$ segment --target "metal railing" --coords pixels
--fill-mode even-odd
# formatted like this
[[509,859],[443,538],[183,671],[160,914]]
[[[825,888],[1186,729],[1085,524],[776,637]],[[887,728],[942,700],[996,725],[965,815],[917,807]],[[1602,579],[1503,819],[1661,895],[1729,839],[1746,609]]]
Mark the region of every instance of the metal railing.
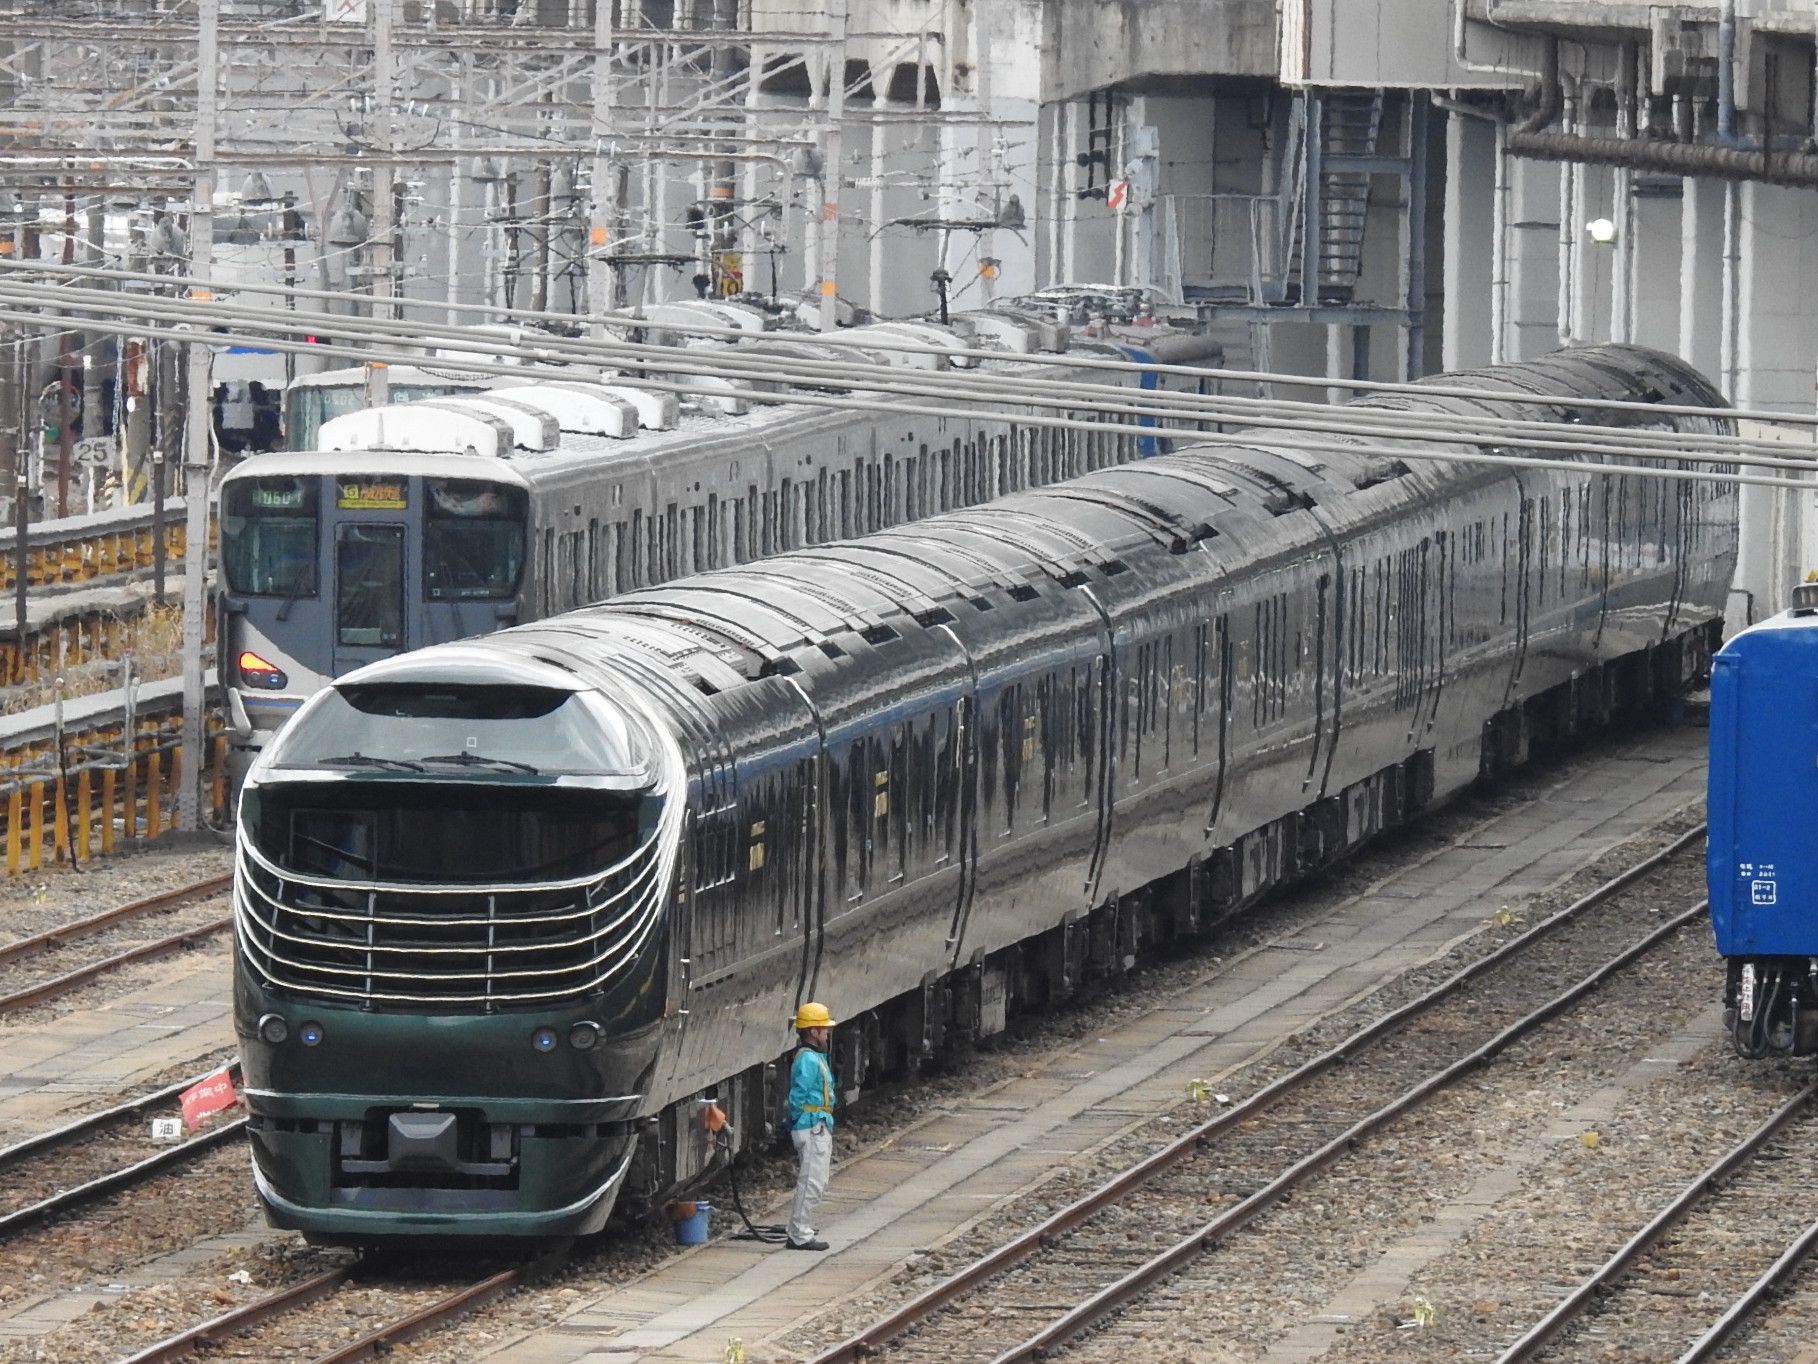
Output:
[[[184,778],[185,758],[181,742],[181,681],[173,679],[50,704],[0,719],[0,829],[6,875],[17,876],[58,862],[81,861],[161,837],[174,826],[178,790]],[[211,808],[222,812],[226,802],[226,737],[211,714],[203,758]],[[209,685],[211,702],[216,690],[211,675]]]
[[[150,502],[90,514],[35,522],[26,529],[26,585],[38,587],[81,584],[98,578],[155,566],[157,537],[153,533],[157,513]],[[172,497],[163,506],[161,527],[167,561],[180,564],[186,545],[184,499]],[[0,586],[12,589],[19,579],[18,535],[15,527],[0,528]]]

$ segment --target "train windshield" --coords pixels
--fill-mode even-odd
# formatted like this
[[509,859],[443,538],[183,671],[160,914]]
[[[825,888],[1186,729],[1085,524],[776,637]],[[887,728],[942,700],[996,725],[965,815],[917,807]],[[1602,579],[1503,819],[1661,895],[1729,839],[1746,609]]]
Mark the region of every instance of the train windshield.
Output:
[[229,588],[236,593],[259,596],[312,597],[317,593],[319,490],[315,479],[300,477],[270,477],[229,482],[225,488],[221,518],[222,563]]
[[523,567],[528,499],[524,489],[480,481],[426,479],[424,534],[424,593],[429,601],[506,599],[516,595]]
[[408,683],[340,685],[284,731],[273,759],[276,766],[486,778],[573,774],[626,776],[642,770],[621,719],[607,707],[590,707],[581,694],[550,687]]
[[[458,788],[406,785],[365,791],[338,787],[333,805],[321,801],[319,789],[299,786],[260,789],[251,808],[258,845],[287,868],[304,874],[340,879],[435,883],[536,882],[598,873],[620,862],[639,845],[648,799],[639,794],[552,788]],[[422,901],[399,901],[405,912],[422,912]],[[457,913],[468,906],[441,901],[441,913]]]

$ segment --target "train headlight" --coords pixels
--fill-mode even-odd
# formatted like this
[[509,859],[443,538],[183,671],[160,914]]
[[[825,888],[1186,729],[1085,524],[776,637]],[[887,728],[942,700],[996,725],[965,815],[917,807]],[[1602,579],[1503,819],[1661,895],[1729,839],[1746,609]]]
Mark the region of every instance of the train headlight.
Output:
[[541,1053],[547,1053],[554,1050],[558,1043],[558,1036],[554,1029],[547,1027],[540,1027],[534,1031],[531,1037],[531,1044],[535,1050]]
[[299,1030],[299,1039],[306,1046],[316,1046],[323,1040],[324,1030],[319,1023],[311,1021],[303,1024]]
[[257,1027],[258,1034],[267,1044],[278,1045],[286,1041],[289,1035],[289,1026],[285,1019],[275,1014],[267,1014],[260,1018]]
[[279,689],[288,684],[287,675],[275,665],[251,650],[242,650],[238,656],[237,667],[242,681],[250,686],[268,689]]
[[576,1022],[570,1029],[568,1036],[569,1044],[574,1050],[584,1052],[590,1051],[597,1047],[601,1039],[602,1031],[598,1024],[590,1021]]

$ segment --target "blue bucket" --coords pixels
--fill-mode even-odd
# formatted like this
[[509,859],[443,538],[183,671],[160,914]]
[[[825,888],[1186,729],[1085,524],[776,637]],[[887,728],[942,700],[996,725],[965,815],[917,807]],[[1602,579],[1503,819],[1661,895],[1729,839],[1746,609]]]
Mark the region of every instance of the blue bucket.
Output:
[[703,1244],[708,1240],[709,1220],[712,1206],[706,1202],[697,1202],[695,1206],[696,1210],[693,1216],[679,1219],[674,1222],[675,1237],[678,1244],[685,1245],[694,1245]]

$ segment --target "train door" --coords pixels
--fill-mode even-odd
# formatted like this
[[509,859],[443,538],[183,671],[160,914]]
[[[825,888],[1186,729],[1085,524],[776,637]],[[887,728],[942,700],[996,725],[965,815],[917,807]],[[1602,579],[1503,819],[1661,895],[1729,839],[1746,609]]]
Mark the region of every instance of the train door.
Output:
[[1514,660],[1505,697],[1505,707],[1514,705],[1520,696],[1520,686],[1528,649],[1534,574],[1533,545],[1535,530],[1534,501],[1522,486],[1515,548],[1514,621]]
[[401,521],[346,519],[335,526],[333,552],[333,674],[337,677],[359,666],[390,656],[410,646],[405,631],[406,525]]

